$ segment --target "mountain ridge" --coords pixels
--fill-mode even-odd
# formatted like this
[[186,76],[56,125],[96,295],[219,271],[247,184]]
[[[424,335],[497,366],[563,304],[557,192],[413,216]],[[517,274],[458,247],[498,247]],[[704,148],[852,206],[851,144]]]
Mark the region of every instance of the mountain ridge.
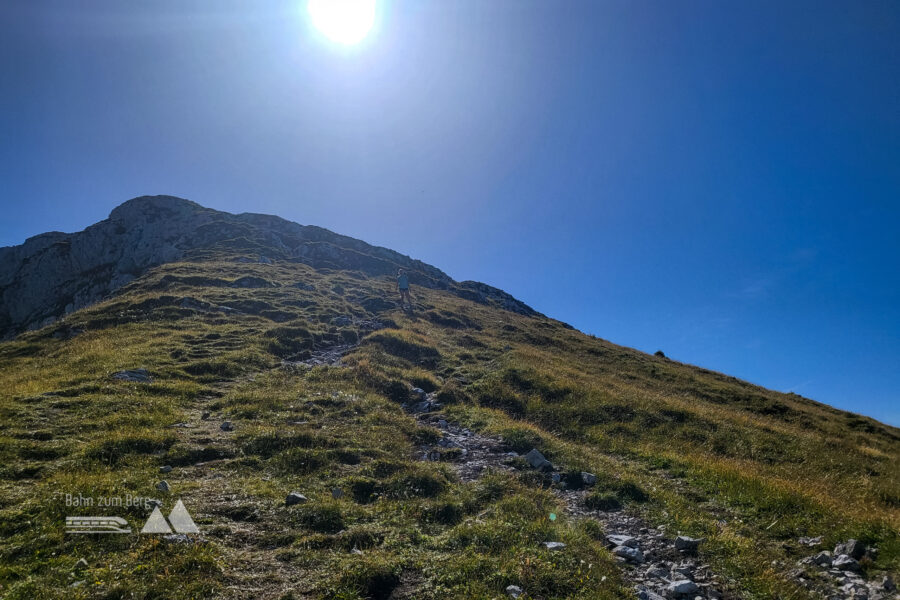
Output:
[[172,196],[139,196],[113,208],[108,218],[75,233],[47,232],[30,237],[22,245],[0,248],[0,339],[8,339],[22,331],[47,325],[64,315],[94,303],[119,289],[151,267],[181,259],[221,258],[223,254],[233,260],[280,260],[366,272],[371,275],[393,275],[400,266],[407,269],[413,284],[436,289],[446,289],[477,302],[496,304],[505,309],[528,315],[538,315],[535,310],[503,291],[483,283],[468,281],[457,282],[437,268],[389,249],[377,246],[312,225],[300,225],[277,216],[254,213],[233,214],[204,207],[192,201]]

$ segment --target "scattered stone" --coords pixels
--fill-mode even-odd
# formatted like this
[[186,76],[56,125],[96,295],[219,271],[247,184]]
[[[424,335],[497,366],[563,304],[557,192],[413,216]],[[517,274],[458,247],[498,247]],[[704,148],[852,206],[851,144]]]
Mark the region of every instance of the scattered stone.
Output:
[[335,487],[336,488],[332,488],[331,492],[334,499],[339,499],[344,496],[343,495],[343,491],[341,488]]
[[161,466],[159,469],[160,473],[168,473],[172,471],[173,467],[169,465],[164,465],[166,466]]
[[125,370],[113,373],[112,378],[119,380],[132,382],[147,383],[151,383],[151,378],[149,373],[146,369],[140,368],[141,369]]
[[584,485],[589,487],[594,486],[597,482],[597,476],[591,473],[585,472],[581,472],[581,478]]
[[637,591],[637,596],[639,600],[665,600],[663,597],[651,590],[645,587],[638,587],[636,591]]
[[552,550],[560,550],[565,548],[566,544],[559,542],[544,542],[543,544],[547,549]]
[[552,473],[551,477],[551,481],[554,483],[560,483],[561,481],[561,474],[559,473]]
[[623,545],[624,546],[617,546],[611,551],[614,555],[625,559],[630,562],[637,563],[642,563],[644,559],[643,553],[637,548]]
[[890,575],[886,575],[882,581],[881,586],[884,591],[893,592],[898,588]]
[[363,553],[364,552],[355,546],[351,549],[351,553],[355,555],[362,555]]
[[615,534],[611,534],[606,536],[607,541],[614,546],[626,546],[636,548],[639,546],[638,541],[634,537],[626,535]]
[[156,489],[164,493],[168,493],[170,491],[170,487],[168,483],[164,480],[156,484]]
[[422,389],[417,387],[412,389],[412,393],[419,397],[419,398],[423,400],[427,398],[427,393]]
[[679,565],[672,568],[672,572],[683,576],[684,578],[693,580],[694,570],[694,565]]
[[514,599],[518,598],[524,593],[521,587],[514,585],[510,585],[506,587],[505,591],[508,596]]
[[525,455],[525,459],[533,468],[541,470],[552,470],[553,466],[543,455],[542,453],[535,448],[534,448]]
[[864,555],[866,550],[866,545],[854,539],[849,539],[848,541],[839,544],[835,547],[834,552],[835,555],[846,555],[857,560],[861,559]]
[[209,411],[204,411],[201,416],[201,420],[207,420],[210,418],[211,414]]
[[658,566],[652,566],[646,571],[645,575],[649,578],[664,579],[668,579],[670,573],[668,569],[657,565]]
[[826,551],[822,551],[816,555],[812,558],[812,562],[817,565],[827,568],[831,567],[833,562],[832,557],[830,552]]
[[307,502],[308,498],[301,494],[297,492],[292,492],[287,495],[285,502],[286,506],[290,506]]
[[812,547],[819,546],[822,542],[822,535],[817,537],[800,537],[798,541],[801,545]]
[[74,568],[75,571],[79,571],[88,568],[88,563],[85,558],[81,558],[75,563]]
[[229,421],[225,421],[220,425],[220,429],[227,432],[235,430],[234,429],[233,424]]
[[674,545],[677,550],[687,553],[694,553],[698,550],[699,544],[704,540],[689,537],[687,536],[678,536],[675,540]]
[[857,560],[845,554],[841,554],[832,560],[832,565],[835,569],[839,569],[842,571],[851,571],[855,572],[860,570],[860,566]]
[[447,428],[449,424],[448,423],[445,419],[442,419],[438,420],[437,425],[440,428],[445,429]]
[[697,584],[689,580],[680,580],[671,582],[666,588],[666,591],[669,596],[676,598],[683,598],[697,593],[700,589]]

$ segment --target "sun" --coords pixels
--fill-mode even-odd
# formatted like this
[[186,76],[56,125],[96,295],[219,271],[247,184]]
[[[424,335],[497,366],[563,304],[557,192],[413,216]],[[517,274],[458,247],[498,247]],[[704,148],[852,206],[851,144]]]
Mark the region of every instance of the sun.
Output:
[[313,23],[323,34],[335,42],[350,45],[360,42],[368,33],[374,24],[376,12],[376,0],[308,0],[307,9]]

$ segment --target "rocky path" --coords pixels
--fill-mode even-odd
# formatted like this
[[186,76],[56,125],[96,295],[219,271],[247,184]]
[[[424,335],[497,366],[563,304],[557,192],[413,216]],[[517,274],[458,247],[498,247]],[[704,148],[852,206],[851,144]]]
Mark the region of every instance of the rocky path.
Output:
[[[560,480],[560,474],[536,449],[523,457],[534,466],[543,467],[552,483],[550,488],[563,502],[569,515],[577,519],[596,519],[606,533],[607,546],[620,562],[626,580],[633,585],[639,600],[736,600],[742,597],[727,578],[718,574],[703,559],[699,550],[703,540],[669,535],[664,525],[654,526],[637,516],[621,510],[604,511],[585,508],[584,499],[590,492],[590,485],[580,489],[568,489]],[[415,390],[420,396],[418,401],[403,406],[407,411],[415,415],[420,422],[440,429],[443,433],[436,444],[417,447],[418,457],[423,460],[449,460],[463,482],[475,481],[487,470],[513,471],[521,466],[520,455],[505,448],[501,439],[482,435],[449,421],[440,411],[441,405],[422,390]],[[814,581],[801,576],[802,569],[796,569],[789,574],[800,585],[828,600],[900,600],[893,582],[889,577],[879,581],[866,581],[858,573],[858,563],[848,561],[849,555],[841,552],[863,552],[858,548],[841,548],[837,549],[845,568],[834,568],[835,559],[828,551],[803,560],[801,564],[821,564],[823,574]],[[507,590],[511,597],[526,597],[527,590]],[[592,481],[591,474],[582,474],[586,484]]]

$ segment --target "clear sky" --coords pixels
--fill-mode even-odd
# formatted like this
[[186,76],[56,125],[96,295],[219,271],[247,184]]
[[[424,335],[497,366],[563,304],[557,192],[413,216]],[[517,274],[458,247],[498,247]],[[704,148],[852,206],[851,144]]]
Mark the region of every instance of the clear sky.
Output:
[[0,0],[0,245],[12,245],[45,230],[75,231],[103,218],[120,202],[144,194],[172,194],[226,211],[271,213],[306,224],[315,224],[420,258],[458,279],[476,279],[501,287],[545,313],[614,342],[704,366],[900,425],[900,3],[895,0],[824,1],[380,0],[375,28],[359,45],[346,47],[332,42],[312,27],[302,2],[61,0]]

